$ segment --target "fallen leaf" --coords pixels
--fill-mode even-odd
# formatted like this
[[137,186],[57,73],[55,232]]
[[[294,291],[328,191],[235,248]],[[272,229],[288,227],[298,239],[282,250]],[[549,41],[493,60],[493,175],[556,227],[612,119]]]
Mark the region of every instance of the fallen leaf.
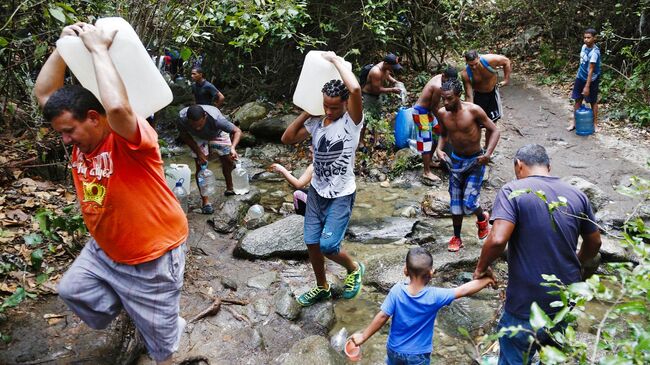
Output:
[[21,222],[23,222],[31,218],[29,215],[25,214],[22,210],[18,209],[14,210],[10,210],[5,212],[5,214],[9,219]]
[[59,323],[64,320],[64,318],[60,318],[56,317],[58,318],[53,318],[47,319],[48,325],[55,325]]
[[57,318],[61,318],[65,317],[65,314],[57,314],[47,313],[43,315],[43,318],[46,319]]

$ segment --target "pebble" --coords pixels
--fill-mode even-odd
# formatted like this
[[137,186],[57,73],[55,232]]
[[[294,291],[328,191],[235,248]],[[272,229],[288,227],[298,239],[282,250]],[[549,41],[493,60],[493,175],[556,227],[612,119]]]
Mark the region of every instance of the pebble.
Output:
[[390,187],[390,182],[387,180],[383,181],[380,184],[381,187],[386,188]]

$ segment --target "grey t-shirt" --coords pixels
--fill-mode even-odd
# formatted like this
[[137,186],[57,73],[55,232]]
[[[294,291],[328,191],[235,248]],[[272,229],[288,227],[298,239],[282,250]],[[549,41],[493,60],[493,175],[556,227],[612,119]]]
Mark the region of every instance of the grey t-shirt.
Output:
[[191,127],[187,118],[187,107],[183,109],[179,112],[179,120],[177,121],[177,125],[180,131],[186,132],[193,136],[209,141],[213,140],[219,136],[223,131],[229,134],[235,131],[236,126],[225,118],[218,108],[208,105],[200,105],[203,109],[208,114],[206,122],[202,129],[198,130]]
[[[576,188],[564,182],[557,177],[547,176],[529,176],[529,177],[511,182],[502,187],[495,199],[490,220],[506,220],[516,225],[508,244],[508,282],[505,307],[506,311],[517,317],[529,319],[531,302],[536,302],[546,313],[554,313],[558,309],[550,307],[550,303],[560,298],[547,293],[556,289],[540,286],[543,281],[542,274],[554,274],[566,285],[581,281],[581,269],[576,250],[579,235],[593,233],[598,229],[596,225],[588,220],[576,218],[566,214],[595,220],[590,203],[586,195]],[[560,196],[567,199],[567,206],[558,208],[553,215],[555,231],[546,204],[533,193],[523,194],[511,199],[507,198],[513,190],[530,189],[534,192],[543,191],[549,202],[559,201]]]
[[311,117],[304,124],[306,129],[312,136],[312,141],[314,152],[314,173],[311,183],[319,195],[325,198],[335,198],[352,194],[356,189],[354,170],[355,154],[359,141],[360,133],[363,125],[363,121],[356,125],[347,112],[343,116],[325,127],[323,123],[324,117]]

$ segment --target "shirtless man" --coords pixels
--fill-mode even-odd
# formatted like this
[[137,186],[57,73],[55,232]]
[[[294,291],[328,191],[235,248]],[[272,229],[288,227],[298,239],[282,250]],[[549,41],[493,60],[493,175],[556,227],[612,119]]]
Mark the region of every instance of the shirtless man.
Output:
[[422,91],[417,102],[413,107],[412,116],[413,121],[416,127],[416,132],[417,150],[422,155],[424,167],[423,170],[423,178],[438,182],[440,178],[431,172],[431,166],[438,167],[440,164],[432,162],[432,154],[437,144],[440,133],[440,128],[438,125],[438,110],[442,92],[441,87],[443,83],[449,80],[456,80],[458,75],[457,70],[451,66],[446,69],[444,73],[434,76],[425,86]]
[[[396,87],[392,87],[388,88],[383,86],[388,82],[394,85],[397,81],[391,74],[391,72],[395,73],[401,71],[402,67],[399,63],[399,59],[396,55],[389,53],[384,57],[383,61],[378,63],[372,67],[367,76],[366,80],[361,80],[362,90],[362,99],[364,111],[366,115],[371,114],[375,117],[378,117],[381,110],[380,94],[384,93],[394,93],[399,94],[401,90]],[[360,148],[364,148],[364,141],[366,126],[365,122],[361,132],[360,143]]]
[[[475,50],[469,50],[465,55],[467,66],[461,73],[465,89],[465,100],[481,107],[492,121],[495,123],[501,118],[502,114],[501,100],[499,95],[498,88],[508,85],[512,68],[510,60],[506,57],[502,55],[490,54],[479,55]],[[497,68],[503,67],[504,77],[503,81],[497,83]],[[490,132],[486,130],[486,147],[490,137]]]
[[[450,199],[450,208],[452,215],[454,234],[448,245],[448,251],[457,252],[463,245],[460,237],[463,218],[465,214],[475,214],[477,218],[478,237],[483,240],[489,233],[489,214],[480,207],[480,190],[486,166],[497,144],[500,134],[496,126],[479,106],[460,100],[461,90],[461,84],[456,80],[450,80],[442,84],[442,99],[444,107],[438,110],[438,116],[440,120],[441,136],[435,153],[441,161],[446,161],[450,171],[449,185]],[[481,128],[485,128],[489,135],[486,152],[481,149]],[[449,157],[443,150],[448,140],[452,144],[454,152]]]

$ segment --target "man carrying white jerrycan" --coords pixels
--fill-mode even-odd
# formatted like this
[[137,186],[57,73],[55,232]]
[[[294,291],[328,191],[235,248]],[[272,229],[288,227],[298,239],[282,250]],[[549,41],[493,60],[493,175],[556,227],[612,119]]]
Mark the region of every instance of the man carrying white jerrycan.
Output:
[[177,350],[185,322],[179,315],[179,302],[185,263],[185,243],[188,233],[188,224],[182,209],[165,181],[156,131],[140,116],[135,114],[127,96],[126,88],[108,53],[117,31],[106,32],[84,22],[64,27],[61,36],[79,37],[90,53],[102,103],[89,91],[79,86],[63,86],[67,66],[56,49],[45,63],[37,79],[34,90],[45,118],[62,137],[65,144],[73,144],[71,167],[77,195],[85,223],[92,237],[60,281],[57,288],[59,296],[86,324],[95,329],[104,329],[124,308],[142,336],[151,357],[159,364],[171,364],[171,355]]
[[347,269],[343,298],[348,299],[356,297],[361,289],[361,280],[365,270],[364,265],[354,261],[341,246],[350,218],[355,198],[356,188],[354,170],[355,152],[359,143],[360,132],[363,125],[363,116],[361,88],[354,74],[344,65],[344,61],[332,52],[323,53],[324,58],[335,66],[343,81],[336,79],[331,80],[322,87],[324,116],[312,116],[305,111],[288,126],[282,137],[282,142],[286,144],[298,143],[312,136],[314,173],[309,189],[304,224],[304,238],[316,279],[317,286],[301,295],[297,300],[302,306],[309,306],[317,302],[331,297],[331,289],[326,279],[324,257],[329,258]]
[[[191,149],[196,167],[196,177],[198,186],[199,172],[203,165],[207,165],[210,149],[216,152],[219,157],[226,184],[225,196],[235,195],[233,188],[232,172],[234,168],[234,161],[238,159],[236,149],[242,134],[241,130],[225,118],[218,108],[210,105],[193,105],[180,111],[177,125],[180,132],[180,139]],[[212,214],[215,210],[209,202],[209,196],[202,196],[202,206],[201,213],[206,214]]]

